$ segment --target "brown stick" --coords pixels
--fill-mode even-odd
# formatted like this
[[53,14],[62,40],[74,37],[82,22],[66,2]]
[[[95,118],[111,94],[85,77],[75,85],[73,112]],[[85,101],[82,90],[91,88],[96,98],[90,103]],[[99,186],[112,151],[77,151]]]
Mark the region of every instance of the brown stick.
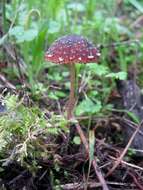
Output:
[[126,153],[132,142],[135,137],[135,136],[138,132],[143,122],[143,120],[137,127],[133,134],[132,135],[128,143],[124,149],[120,156],[117,160],[113,166],[109,171],[106,176],[107,178],[110,174],[111,175],[121,162]]
[[23,85],[24,82],[24,79],[21,69],[20,65],[17,54],[16,47],[14,47],[15,58],[15,62],[19,73],[20,81]]
[[[97,164],[96,160],[95,159],[92,161],[92,165],[99,180],[103,188],[103,190],[109,190],[105,180],[102,174],[100,169]],[[77,124],[75,125],[78,132],[80,136],[82,142],[85,148],[87,154],[89,157],[89,146],[85,136],[79,124]]]
[[16,90],[16,87],[11,83],[2,75],[0,73],[0,81],[2,81],[2,83],[3,83],[5,87],[15,90]]
[[135,175],[129,171],[128,174],[132,177],[134,182],[139,189],[139,190],[143,190],[143,188],[142,184],[140,184]]
[[[87,183],[89,184],[84,183],[80,183],[76,182],[67,184],[59,185],[55,186],[58,188],[60,187],[61,189],[66,190],[74,190],[76,189],[85,190],[85,186],[88,185],[89,188],[94,189],[99,189],[101,186],[101,184],[96,182],[92,182],[94,181]],[[122,186],[122,190],[123,188],[127,190],[127,189],[129,190],[129,188],[131,189],[136,188],[136,185],[130,183],[126,183],[118,182],[107,181],[107,184],[115,186],[117,186],[117,190],[118,188],[118,186]]]
[[76,77],[76,73],[75,64],[71,64],[69,65],[70,69],[70,93],[68,105],[67,112],[67,119],[70,120],[73,116],[73,111],[75,103],[75,87]]

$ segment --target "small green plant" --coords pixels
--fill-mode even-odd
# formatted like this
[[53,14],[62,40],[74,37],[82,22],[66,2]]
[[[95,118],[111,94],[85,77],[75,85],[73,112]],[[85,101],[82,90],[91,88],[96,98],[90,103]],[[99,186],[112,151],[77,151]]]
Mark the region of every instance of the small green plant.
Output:
[[[83,68],[85,72],[85,74],[84,75],[80,74],[81,80],[83,83],[88,84],[89,89],[84,90],[83,96],[84,95],[83,99],[78,104],[75,111],[77,116],[84,115],[91,115],[89,116],[96,114],[96,115],[101,114],[103,110],[106,111],[110,109],[111,107],[110,103],[108,106],[107,101],[109,94],[110,96],[111,91],[114,86],[114,80],[116,79],[125,80],[127,77],[127,73],[122,71],[120,72],[115,73],[111,72],[109,68],[106,66],[94,63],[92,64],[88,64]],[[109,86],[111,87],[106,87]]]

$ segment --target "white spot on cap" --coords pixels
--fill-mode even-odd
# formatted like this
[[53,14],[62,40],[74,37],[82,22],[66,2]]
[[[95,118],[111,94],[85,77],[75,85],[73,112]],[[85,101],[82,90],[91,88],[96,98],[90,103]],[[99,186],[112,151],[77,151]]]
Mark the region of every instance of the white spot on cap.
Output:
[[64,59],[61,57],[59,57],[59,61],[63,61]]
[[95,57],[93,55],[89,55],[88,58],[91,59]]
[[81,61],[82,60],[80,56],[79,58],[77,59]]
[[75,54],[75,52],[72,48],[71,51],[71,53]]
[[101,54],[102,53],[97,53],[97,56],[100,56]]
[[68,58],[71,60],[74,58],[72,57]]
[[54,55],[50,54],[45,55],[48,57],[52,57]]

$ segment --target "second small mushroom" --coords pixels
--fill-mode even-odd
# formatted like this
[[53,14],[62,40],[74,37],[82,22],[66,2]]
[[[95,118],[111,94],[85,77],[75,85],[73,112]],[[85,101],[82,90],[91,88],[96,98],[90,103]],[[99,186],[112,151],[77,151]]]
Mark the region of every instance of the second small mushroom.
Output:
[[45,60],[51,62],[58,64],[65,64],[69,66],[70,70],[70,93],[68,105],[67,110],[67,119],[69,120],[73,117],[73,113],[75,102],[75,87],[76,73],[75,64],[80,63],[84,63],[82,64],[97,62],[100,56],[100,53],[98,49],[89,41],[84,37],[79,35],[67,35],[58,39],[50,46],[45,55]]

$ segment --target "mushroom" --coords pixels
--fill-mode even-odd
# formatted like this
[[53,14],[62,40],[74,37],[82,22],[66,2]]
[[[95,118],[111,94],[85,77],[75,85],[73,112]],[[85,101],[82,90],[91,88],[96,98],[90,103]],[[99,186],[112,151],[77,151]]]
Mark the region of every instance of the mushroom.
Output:
[[70,70],[70,93],[68,105],[67,110],[67,119],[70,120],[73,116],[73,111],[75,103],[75,83],[76,77],[75,64],[80,63],[87,64],[85,63],[97,62],[98,58],[100,57],[100,53],[98,49],[90,42],[85,38],[83,36],[77,35],[67,35],[58,39],[50,46],[45,55],[45,60],[51,62],[58,64],[65,64],[69,66]]
[[[70,120],[73,116],[73,112],[75,101],[75,83],[76,77],[75,64],[78,63],[84,63],[84,64],[98,61],[100,54],[99,50],[90,42],[85,38],[81,36],[77,35],[67,35],[58,39],[52,44],[48,50],[45,55],[45,60],[58,64],[65,64],[69,66],[70,68],[70,95],[68,104],[67,115],[67,119]],[[97,166],[96,162],[93,158],[92,163],[92,164],[99,179],[99,180],[103,187],[103,190],[108,190],[108,188],[100,170]],[[89,148],[88,143],[81,128],[79,124],[75,124],[76,128],[85,147],[87,155],[88,154],[89,156]]]

